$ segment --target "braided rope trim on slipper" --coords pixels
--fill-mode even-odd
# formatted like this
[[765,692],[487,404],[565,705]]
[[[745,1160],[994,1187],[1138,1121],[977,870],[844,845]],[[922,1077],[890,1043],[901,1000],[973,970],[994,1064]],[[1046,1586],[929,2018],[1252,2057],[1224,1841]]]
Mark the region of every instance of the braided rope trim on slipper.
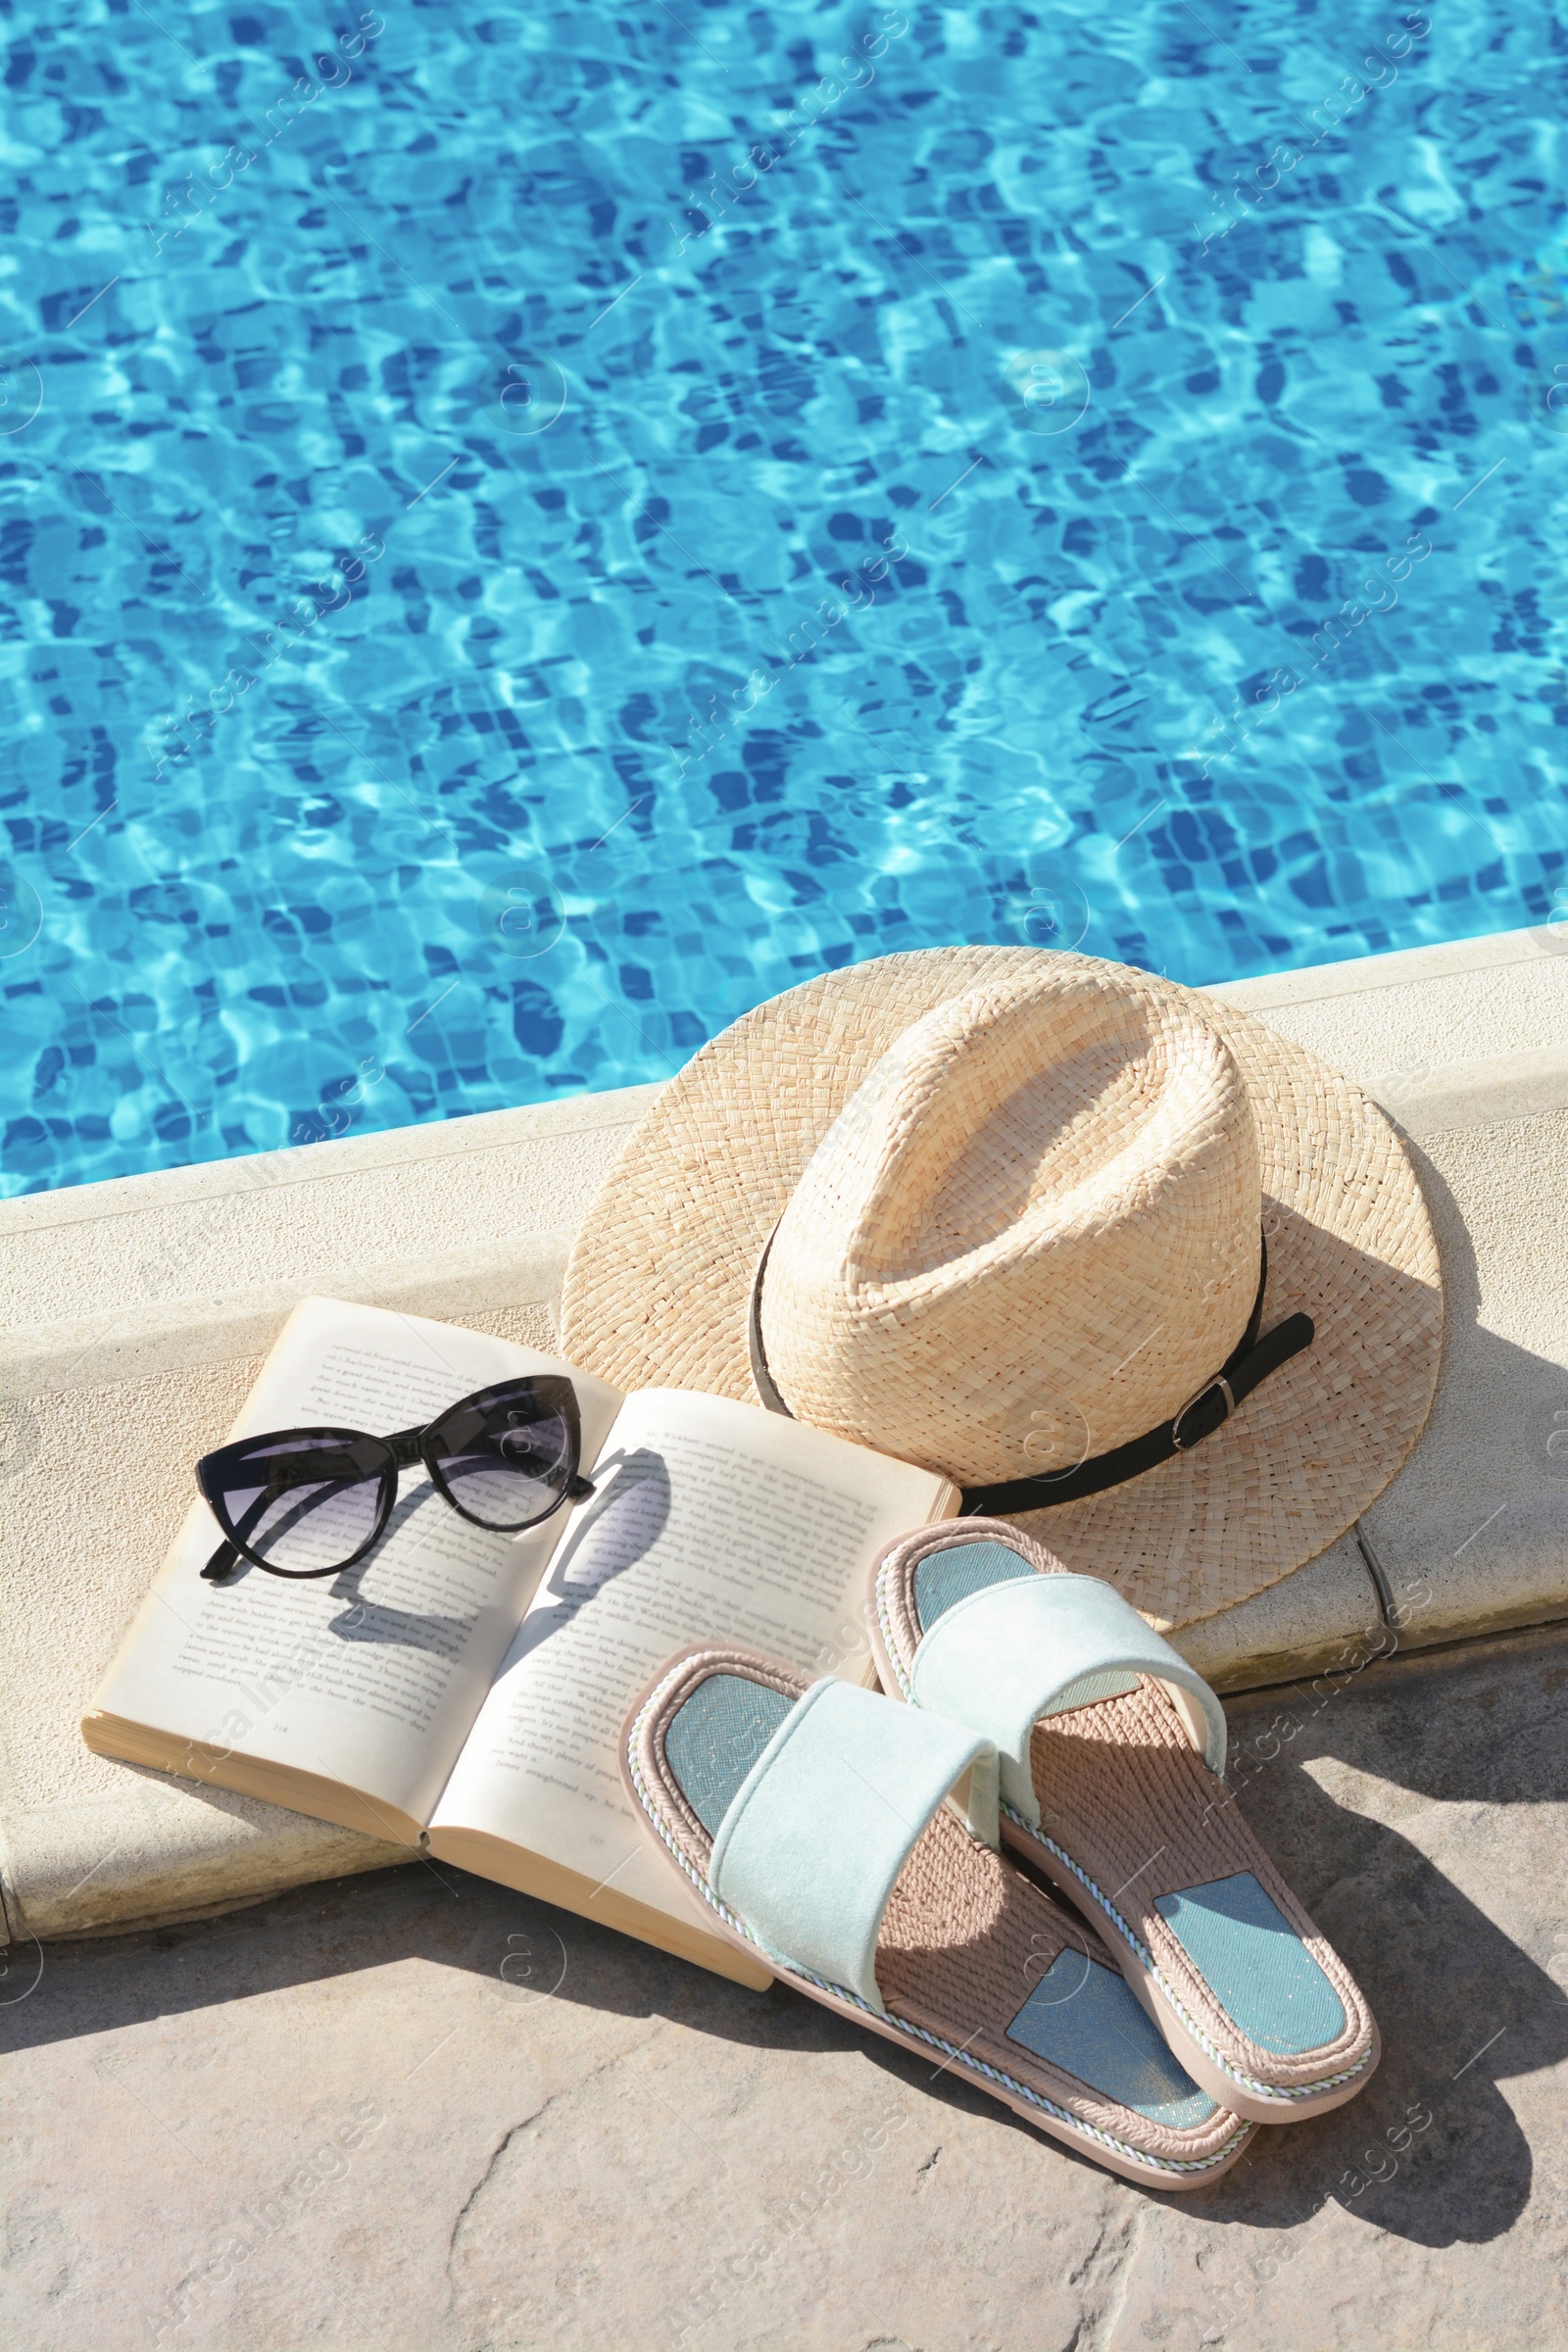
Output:
[[875,1605],[884,1653],[890,1662],[906,1701],[911,1701],[912,1682],[905,1672],[893,1635],[893,1629],[886,1596],[889,1572],[885,1565],[878,1573],[875,1582]]
[[1312,2098],[1354,2079],[1371,2063],[1371,2047],[1353,2066],[1305,2085],[1284,2087],[1252,2078],[1227,2058],[1189,2012],[1149,1948],[1086,1871],[1046,1832],[1035,1829],[1004,1799],[1001,1809],[1024,1835],[1047,1848],[1076,1878],[1110,1920],[1147,1972],[1153,1978],[1171,2008],[1177,2013],[1188,2033],[1220,2071],[1253,2095],[1296,2101]]
[[673,1861],[701,1897],[733,1931],[765,1956],[770,1964],[861,2012],[878,2025],[891,2024],[904,2035],[944,2054],[951,2062],[1000,2085],[1083,2137],[1143,2166],[1179,2175],[1200,2175],[1224,2162],[1252,2128],[1245,2124],[1211,2156],[1198,2161],[1156,2157],[1079,2118],[1001,2069],[890,2010],[880,2018],[858,1994],[768,1950],[698,1872],[676,1842],[645,1782],[637,1760],[638,1734],[686,1667],[683,1660],[652,1692],[627,1733],[628,1771],[643,1809]]

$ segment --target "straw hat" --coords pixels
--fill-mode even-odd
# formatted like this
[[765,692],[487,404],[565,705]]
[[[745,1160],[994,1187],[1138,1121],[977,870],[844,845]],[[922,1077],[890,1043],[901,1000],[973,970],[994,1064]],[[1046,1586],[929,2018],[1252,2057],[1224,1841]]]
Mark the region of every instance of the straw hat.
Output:
[[676,1385],[759,1402],[950,1476],[965,1491],[965,1507],[1012,1516],[1075,1570],[1106,1577],[1162,1628],[1202,1617],[1271,1584],[1342,1535],[1400,1467],[1425,1423],[1437,1378],[1442,1305],[1436,1242],[1410,1160],[1383,1115],[1353,1085],[1248,1015],[1149,974],[1071,954],[980,946],[900,955],[825,975],[763,1004],[706,1046],[661,1095],[584,1221],[565,1278],[562,1345],[566,1357],[624,1389]]

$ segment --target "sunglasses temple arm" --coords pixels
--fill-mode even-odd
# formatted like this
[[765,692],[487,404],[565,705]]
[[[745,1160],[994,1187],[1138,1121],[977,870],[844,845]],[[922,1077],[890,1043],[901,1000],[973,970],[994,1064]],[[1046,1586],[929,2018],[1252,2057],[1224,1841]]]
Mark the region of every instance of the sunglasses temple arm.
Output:
[[235,1545],[225,1539],[216,1549],[201,1572],[202,1580],[218,1583],[225,1581],[239,1563],[241,1555]]
[[597,1492],[595,1482],[579,1474],[574,1474],[568,1483],[564,1493],[567,1500],[574,1501],[581,1500]]
[[[241,1561],[242,1555],[237,1545],[225,1539],[213,1553],[201,1573],[202,1581],[224,1582]],[[240,1520],[237,1532],[242,1541],[247,1540],[260,1520],[272,1496],[265,1491],[251,1504]]]

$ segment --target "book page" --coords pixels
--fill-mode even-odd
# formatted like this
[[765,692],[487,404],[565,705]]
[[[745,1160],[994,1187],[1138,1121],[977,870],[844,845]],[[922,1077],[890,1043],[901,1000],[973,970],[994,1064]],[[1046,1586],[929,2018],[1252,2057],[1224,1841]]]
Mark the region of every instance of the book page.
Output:
[[652,1848],[619,1780],[621,1723],[635,1695],[678,1648],[709,1640],[757,1648],[809,1675],[858,1678],[869,1656],[861,1614],[869,1563],[891,1539],[936,1516],[952,1491],[943,1479],[746,1404],[670,1390],[641,1391],[622,1405],[596,1472],[597,1494],[577,1507],[430,1822],[435,1851],[443,1829],[481,1830],[679,1917],[685,1904],[679,1881]]
[[[245,1565],[225,1584],[204,1584],[199,1574],[221,1537],[207,1504],[198,1499],[96,1698],[98,1708],[178,1738],[337,1781],[422,1822],[440,1790],[567,1517],[564,1510],[520,1538],[489,1532],[460,1517],[417,1466],[403,1470],[388,1532],[364,1562],[330,1577],[297,1583]],[[336,1426],[382,1436],[426,1422],[446,1406],[491,1382],[527,1371],[564,1373],[578,1392],[586,1464],[605,1443],[619,1393],[540,1352],[487,1335],[382,1309],[313,1298],[294,1311],[230,1436],[236,1438],[288,1427]]]

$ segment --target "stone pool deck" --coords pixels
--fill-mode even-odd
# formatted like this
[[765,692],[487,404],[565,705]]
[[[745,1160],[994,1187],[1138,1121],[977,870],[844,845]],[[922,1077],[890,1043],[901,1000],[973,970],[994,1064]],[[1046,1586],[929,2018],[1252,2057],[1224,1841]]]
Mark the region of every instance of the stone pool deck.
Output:
[[13,1952],[0,2024],[12,2044],[5,2327],[13,2352],[1197,2352],[1201,2344],[1242,2352],[1517,2352],[1568,2342],[1568,1936],[1561,1867],[1568,1817],[1568,1629],[1373,1664],[1339,1690],[1282,1687],[1230,1705],[1246,1812],[1366,1988],[1385,2034],[1383,2064],[1360,2099],[1316,2123],[1261,2133],[1235,2174],[1198,2197],[1152,2196],[1060,2150],[972,2091],[777,1988],[756,1995],[484,1882],[420,1864],[311,1886],[210,1923]]
[[0,1467],[2,1888],[12,1936],[0,1990],[13,2105],[3,2308],[18,2352],[174,2343],[196,2352],[474,2352],[533,2346],[1005,2348],[1446,2346],[1488,2352],[1568,2339],[1568,1469],[1547,1448],[1568,1418],[1568,960],[1544,934],[1517,934],[1235,985],[1221,991],[1360,1078],[1409,1134],[1441,1230],[1449,1318],[1439,1402],[1421,1447],[1358,1531],[1266,1595],[1183,1632],[1182,1644],[1228,1691],[1244,1808],[1371,1994],[1387,2054],[1364,2097],[1319,2123],[1262,2135],[1236,2176],[1195,2200],[1151,2197],[1057,2150],[944,2074],[909,2064],[780,1989],[755,1996],[503,1889],[317,1824],[88,1756],[75,1720],[181,1510],[193,1444],[221,1433],[289,1304],[318,1290],[479,1320],[547,1342],[572,1227],[652,1090],[505,1113],[0,1204],[7,1455]]

